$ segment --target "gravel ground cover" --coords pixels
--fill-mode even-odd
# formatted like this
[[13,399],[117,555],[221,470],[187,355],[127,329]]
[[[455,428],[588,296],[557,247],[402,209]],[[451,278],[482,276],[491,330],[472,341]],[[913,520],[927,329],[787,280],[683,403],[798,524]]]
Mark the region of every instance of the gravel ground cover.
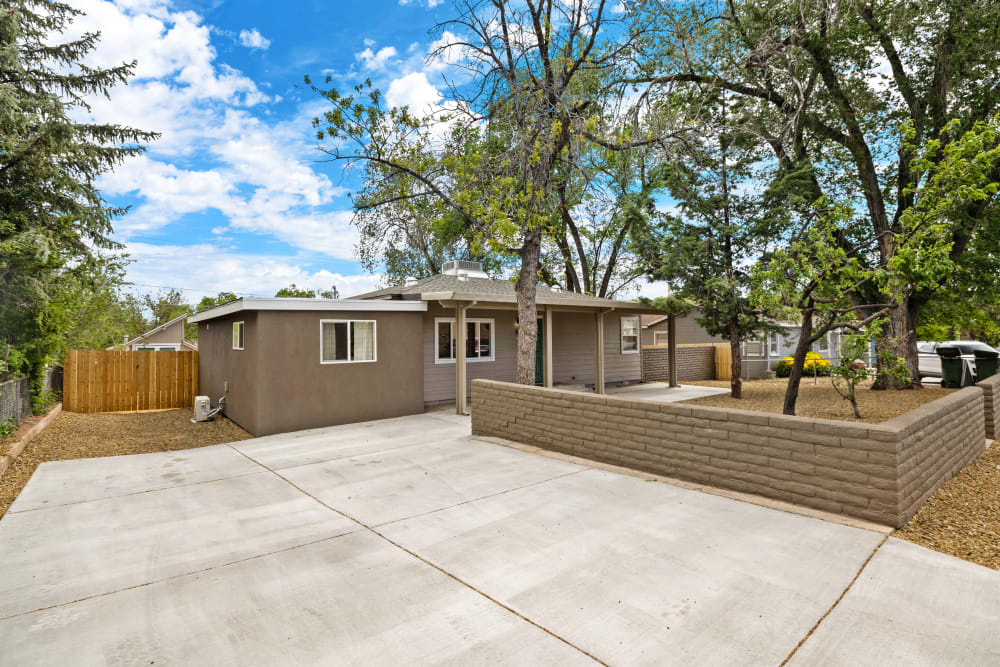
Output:
[[974,462],[967,466],[930,496],[911,521],[894,533],[896,537],[994,569],[1000,569],[1000,445],[994,444]]
[[248,439],[252,436],[224,417],[217,417],[210,423],[191,424],[191,409],[178,409],[135,413],[105,413],[87,414],[63,412],[29,444],[0,479],[0,518],[4,515],[39,464],[46,461],[88,458],[180,450]]
[[[943,397],[956,390],[930,386],[917,390],[895,391],[871,391],[867,386],[858,390],[858,401],[863,423],[879,423],[907,412],[926,403]],[[701,405],[749,410],[781,414],[787,379],[743,381],[743,399],[733,399],[727,394],[692,399],[684,402]],[[839,395],[832,385],[830,378],[818,378],[818,384],[813,385],[813,378],[809,377],[802,380],[795,413],[799,416],[858,422],[853,416],[850,403]],[[684,382],[693,385],[727,387],[731,384],[727,381]]]

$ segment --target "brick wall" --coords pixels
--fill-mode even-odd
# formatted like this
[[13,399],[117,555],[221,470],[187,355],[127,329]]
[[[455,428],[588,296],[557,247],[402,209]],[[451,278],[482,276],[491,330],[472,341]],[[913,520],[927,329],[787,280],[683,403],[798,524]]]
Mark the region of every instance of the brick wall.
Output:
[[[702,346],[679,346],[676,351],[678,382],[715,379],[715,352],[712,344]],[[669,381],[669,351],[667,346],[659,346],[645,346],[642,350],[642,381]]]
[[661,403],[496,382],[476,380],[472,390],[472,433],[506,438],[586,458],[772,498],[896,526],[903,524],[927,495],[983,450],[985,443],[982,390],[975,388],[963,390],[886,424],[871,425],[670,403]]
[[984,408],[986,437],[993,440],[997,439],[997,432],[1000,431],[1000,373],[984,380],[976,385],[983,390],[984,396]]

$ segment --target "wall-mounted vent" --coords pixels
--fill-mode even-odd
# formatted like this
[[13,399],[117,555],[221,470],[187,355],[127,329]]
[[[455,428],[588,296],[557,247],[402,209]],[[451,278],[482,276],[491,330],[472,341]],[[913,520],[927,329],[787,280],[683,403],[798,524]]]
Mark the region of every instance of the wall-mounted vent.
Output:
[[442,275],[449,275],[467,278],[488,278],[482,266],[481,262],[462,260],[455,260],[442,265]]

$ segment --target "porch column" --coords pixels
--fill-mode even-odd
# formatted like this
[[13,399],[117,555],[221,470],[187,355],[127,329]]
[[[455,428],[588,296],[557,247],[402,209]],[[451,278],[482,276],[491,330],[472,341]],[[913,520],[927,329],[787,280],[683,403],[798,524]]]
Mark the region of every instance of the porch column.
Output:
[[596,327],[595,352],[595,361],[594,365],[595,375],[595,393],[600,394],[605,394],[605,376],[604,353],[604,312],[598,311],[595,317]]
[[669,372],[669,387],[678,387],[677,374],[676,351],[676,338],[675,315],[668,315],[668,350]]
[[456,341],[456,351],[455,355],[456,365],[456,414],[465,416],[467,399],[466,392],[466,327],[465,316],[466,306],[460,303],[456,303],[455,333]]
[[552,351],[553,311],[550,306],[546,306],[544,311],[543,350],[543,368],[544,386],[548,388],[553,387],[553,368]]

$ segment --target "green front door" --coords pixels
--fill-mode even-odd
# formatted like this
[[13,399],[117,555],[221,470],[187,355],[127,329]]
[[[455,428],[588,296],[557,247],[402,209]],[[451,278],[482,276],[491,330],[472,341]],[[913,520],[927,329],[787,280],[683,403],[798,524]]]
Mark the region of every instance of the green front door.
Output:
[[540,317],[537,321],[536,355],[535,364],[535,383],[540,385],[544,383],[544,360],[543,353],[544,349],[543,338],[543,321]]

